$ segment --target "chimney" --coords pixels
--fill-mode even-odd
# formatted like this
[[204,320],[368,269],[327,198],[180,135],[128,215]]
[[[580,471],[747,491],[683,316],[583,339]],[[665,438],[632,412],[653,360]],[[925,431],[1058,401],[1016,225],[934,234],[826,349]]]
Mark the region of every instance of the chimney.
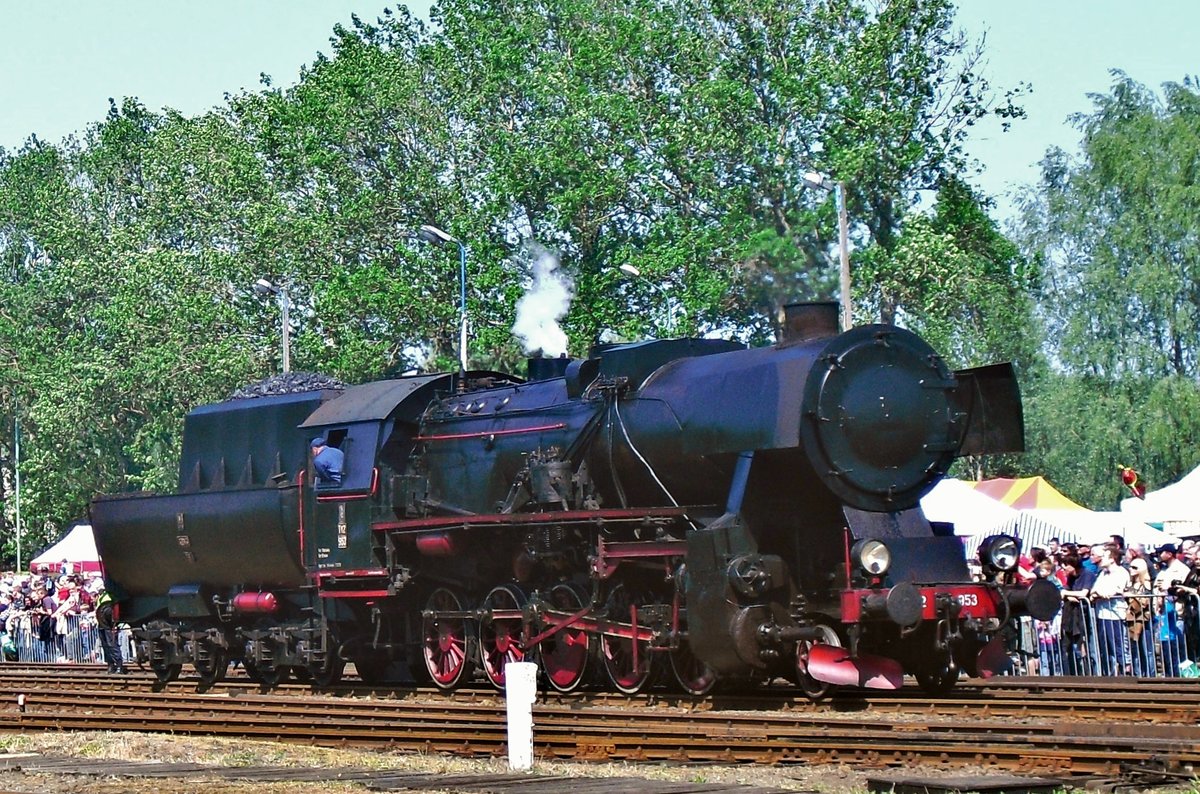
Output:
[[821,301],[819,302],[799,302],[786,304],[784,308],[784,322],[778,346],[783,347],[814,339],[832,337],[839,333],[839,304],[834,301]]
[[527,365],[528,381],[540,381],[564,376],[570,361],[565,354],[557,358],[535,357],[527,358]]

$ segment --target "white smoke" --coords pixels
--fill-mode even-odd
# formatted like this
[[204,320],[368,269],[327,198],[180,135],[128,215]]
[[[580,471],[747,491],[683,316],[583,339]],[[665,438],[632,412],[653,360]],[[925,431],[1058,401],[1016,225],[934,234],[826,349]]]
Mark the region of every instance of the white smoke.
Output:
[[543,355],[557,357],[567,352],[568,338],[557,322],[568,312],[573,292],[573,284],[560,270],[558,256],[538,244],[528,244],[527,249],[532,259],[532,284],[516,305],[517,317],[511,331],[521,339],[527,354],[534,354],[540,350]]

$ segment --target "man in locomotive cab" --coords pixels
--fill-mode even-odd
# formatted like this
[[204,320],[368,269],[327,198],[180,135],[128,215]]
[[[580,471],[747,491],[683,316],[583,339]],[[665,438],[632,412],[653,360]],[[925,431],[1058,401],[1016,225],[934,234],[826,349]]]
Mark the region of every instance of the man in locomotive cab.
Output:
[[318,487],[335,487],[341,485],[344,465],[344,454],[339,448],[328,446],[325,437],[314,437],[311,442],[311,446],[313,457],[313,467],[318,479]]

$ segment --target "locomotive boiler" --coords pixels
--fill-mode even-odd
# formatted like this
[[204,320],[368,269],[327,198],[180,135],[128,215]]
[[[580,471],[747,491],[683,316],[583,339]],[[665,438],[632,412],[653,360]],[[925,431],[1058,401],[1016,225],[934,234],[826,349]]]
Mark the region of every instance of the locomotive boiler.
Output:
[[[586,359],[531,359],[527,377],[487,371],[417,375],[349,387],[228,401],[198,408],[186,417],[179,489],[173,494],[106,495],[93,501],[91,516],[107,579],[135,633],[140,653],[164,683],[191,666],[204,684],[217,680],[234,658],[266,685],[292,674],[325,685],[336,681],[349,661],[366,682],[413,675],[450,690],[481,675],[501,687],[508,661],[537,660],[547,686],[565,693],[596,681],[630,694],[667,677],[686,692],[703,695],[720,680],[760,681],[789,677],[815,698],[839,683],[894,688],[908,671],[930,690],[952,686],[962,668],[985,674],[995,668],[997,634],[1013,615],[1050,619],[1060,606],[1056,588],[1042,580],[1027,588],[1005,583],[1017,560],[1017,539],[997,536],[982,547],[983,581],[973,580],[952,528],[926,522],[917,502],[959,455],[1019,450],[1024,442],[1020,400],[1011,366],[1001,365],[954,373],[923,340],[899,327],[872,324],[837,334],[835,304],[789,306],[788,332],[776,346],[750,349],[723,339],[677,339],[595,347]],[[314,478],[307,442],[316,435],[345,455],[341,482],[323,483]]]

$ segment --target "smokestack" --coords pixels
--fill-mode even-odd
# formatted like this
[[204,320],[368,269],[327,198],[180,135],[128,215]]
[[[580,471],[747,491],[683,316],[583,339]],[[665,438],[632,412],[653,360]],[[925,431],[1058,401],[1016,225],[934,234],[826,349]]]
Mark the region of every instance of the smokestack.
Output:
[[832,301],[820,302],[800,302],[787,304],[784,308],[785,317],[778,346],[783,347],[814,339],[836,336],[839,331],[839,303]]
[[527,380],[531,382],[563,377],[570,361],[565,354],[556,358],[540,357],[532,357],[527,360]]

